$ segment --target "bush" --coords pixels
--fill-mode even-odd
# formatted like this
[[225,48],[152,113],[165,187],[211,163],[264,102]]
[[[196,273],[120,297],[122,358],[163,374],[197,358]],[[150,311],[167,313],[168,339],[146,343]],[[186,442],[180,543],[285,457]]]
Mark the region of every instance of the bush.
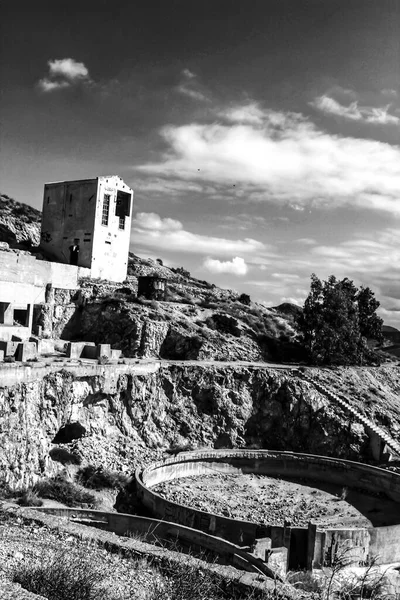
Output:
[[96,503],[96,499],[94,495],[82,489],[77,485],[61,477],[51,479],[46,479],[39,482],[33,487],[33,492],[44,498],[52,499],[71,507],[78,506],[82,504],[88,504],[93,505]]
[[239,296],[238,301],[245,305],[249,306],[251,303],[251,299],[249,295],[244,293],[243,293]]
[[42,506],[43,502],[39,497],[32,489],[27,489],[29,490],[24,491],[22,495],[18,500],[17,503],[21,506],[34,507],[32,506],[37,507]]
[[182,267],[177,267],[179,268],[171,268],[171,271],[184,277],[189,278],[191,277],[191,273]]
[[4,480],[0,480],[0,499],[7,499],[13,496],[13,493],[11,489],[8,484]]
[[93,489],[103,489],[107,488],[116,489],[114,488],[121,489],[127,484],[129,478],[125,474],[107,470],[100,467],[96,467],[92,465],[88,465],[78,471],[78,481],[85,487]]
[[64,465],[70,464],[75,465],[80,465],[82,461],[81,457],[73,452],[70,452],[68,449],[57,447],[51,449],[49,454],[53,461],[59,462]]
[[271,595],[260,590],[241,589],[240,585],[202,568],[180,564],[166,562],[162,566],[160,570],[164,578],[161,582],[156,582],[153,587],[151,597],[152,600],[189,600],[266,600],[273,597],[277,599],[286,597],[278,595]]
[[216,313],[209,317],[205,321],[206,325],[211,329],[217,330],[220,332],[232,335],[236,337],[240,337],[241,333],[241,329],[238,325],[237,319],[228,315],[220,313]]
[[13,581],[20,584],[24,589],[52,600],[105,600],[106,596],[102,584],[106,576],[100,564],[96,563],[94,559],[86,555],[86,549],[82,549],[70,551],[64,550],[56,552],[52,555],[47,552],[35,559],[23,562],[16,567],[13,576]]

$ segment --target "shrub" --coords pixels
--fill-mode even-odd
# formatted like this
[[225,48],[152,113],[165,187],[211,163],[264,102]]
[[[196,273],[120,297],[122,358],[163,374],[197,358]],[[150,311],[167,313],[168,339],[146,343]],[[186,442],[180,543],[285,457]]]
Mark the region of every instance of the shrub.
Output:
[[181,443],[175,443],[171,444],[170,448],[166,449],[166,453],[170,454],[175,455],[181,452],[187,452],[192,451],[196,448],[195,447],[192,443],[188,442],[185,442]]
[[216,313],[209,317],[205,321],[206,325],[211,329],[216,329],[221,332],[232,335],[236,337],[240,337],[241,333],[241,329],[238,325],[237,319],[228,315],[220,313]]
[[98,364],[101,365],[105,365],[109,363],[110,361],[109,357],[105,355],[104,356],[100,356],[98,359]]
[[270,595],[260,590],[254,589],[251,591],[242,587],[235,582],[224,578],[201,567],[190,566],[182,564],[170,563],[166,560],[160,569],[163,576],[163,580],[154,582],[151,597],[152,600],[189,600],[266,600],[273,597],[277,599],[286,597],[278,595]]
[[18,583],[25,589],[33,593],[44,596],[50,600],[102,600],[106,598],[105,591],[102,585],[106,576],[100,564],[86,554],[86,549],[82,548],[70,551],[64,550],[55,552],[52,556],[49,552],[42,553],[38,558],[20,563],[15,569],[12,578],[14,582]]
[[68,449],[57,447],[51,449],[49,454],[53,461],[55,461],[65,465],[67,464],[80,465],[82,461],[82,458],[74,452],[70,452]]
[[96,503],[96,499],[94,495],[82,489],[75,484],[61,477],[51,479],[46,479],[39,482],[34,486],[33,491],[42,497],[52,499],[62,503],[70,507],[78,506],[82,504],[89,504],[93,505]]
[[2,479],[0,481],[0,499],[6,499],[12,497],[13,493],[11,489],[8,484],[8,483],[4,482],[6,481]]
[[42,506],[43,502],[42,499],[39,498],[38,494],[31,489],[27,489],[29,490],[24,491],[20,498],[17,501],[20,506],[28,506],[32,507],[33,506],[37,507]]
[[187,278],[190,278],[191,276],[190,272],[183,268],[183,267],[180,267],[176,268],[171,268],[171,270],[175,273]]
[[243,293],[239,296],[238,301],[245,305],[249,306],[251,303],[251,299],[249,295],[244,293]]
[[125,295],[132,295],[132,289],[126,286],[122,286],[122,287],[116,289],[115,292],[116,293],[122,294]]
[[125,474],[104,469],[92,465],[88,465],[78,471],[78,481],[84,486],[88,488],[95,489],[116,488],[121,489],[127,484],[128,478]]

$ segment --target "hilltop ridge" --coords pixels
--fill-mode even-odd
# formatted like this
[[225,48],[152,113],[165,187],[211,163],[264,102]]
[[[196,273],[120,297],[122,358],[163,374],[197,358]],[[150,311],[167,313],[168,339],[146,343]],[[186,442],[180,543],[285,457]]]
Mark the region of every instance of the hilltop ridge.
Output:
[[[252,300],[249,296],[195,278],[182,266],[176,268],[163,265],[161,259],[142,258],[130,251],[127,280],[123,284],[91,279],[81,279],[79,291],[57,290],[51,304],[44,306],[38,320],[43,327],[46,337],[109,343],[122,350],[126,357],[160,357],[169,359],[262,360],[299,360],[301,356],[296,341],[294,322],[300,308],[286,303],[273,309]],[[43,252],[39,249],[41,212],[2,194],[0,198],[0,241],[7,242],[12,250],[29,252],[43,258]],[[138,297],[138,280],[139,276],[158,276],[168,281],[165,301],[159,302]]]

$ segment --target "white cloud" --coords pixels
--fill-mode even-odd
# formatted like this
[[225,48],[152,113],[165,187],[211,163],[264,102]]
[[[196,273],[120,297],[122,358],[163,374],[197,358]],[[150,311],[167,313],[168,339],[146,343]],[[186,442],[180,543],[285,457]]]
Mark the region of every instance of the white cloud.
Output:
[[241,276],[245,275],[248,271],[248,267],[246,263],[243,258],[239,257],[235,257],[228,261],[222,261],[208,257],[203,264],[204,268],[214,274],[227,273],[236,275]]
[[390,125],[398,125],[400,122],[400,118],[390,114],[389,111],[390,105],[383,107],[366,107],[359,106],[357,101],[352,102],[347,106],[341,104],[333,98],[326,95],[323,95],[316,98],[311,104],[312,106],[325,113],[332,114],[342,117],[349,120],[360,121],[371,124]]
[[42,91],[47,92],[49,92],[65,88],[70,86],[70,83],[67,81],[52,81],[46,78],[44,78],[39,81],[39,84],[38,84]]
[[74,81],[78,79],[84,79],[88,78],[89,74],[88,70],[83,62],[78,62],[71,58],[66,58],[64,59],[57,59],[48,61],[49,68],[49,72],[51,77],[62,77],[71,81]]
[[187,68],[185,68],[184,70],[183,68],[182,75],[187,79],[192,79],[196,77],[195,73],[194,73]]
[[132,226],[132,241],[135,247],[142,246],[161,250],[174,252],[179,251],[207,255],[211,253],[223,256],[230,256],[234,253],[251,254],[264,251],[267,247],[262,243],[249,237],[242,240],[234,240],[198,234],[184,230],[182,223],[176,219],[162,218],[156,213],[142,213],[137,214]]
[[89,83],[90,81],[88,68],[82,62],[78,62],[71,58],[66,58],[62,59],[48,60],[49,72],[48,77],[43,78],[37,83],[40,89],[45,92],[49,92],[69,87],[77,83],[82,82]]
[[264,114],[262,110],[257,103],[252,103],[242,106],[238,106],[228,109],[224,111],[219,111],[218,115],[234,123],[245,123],[259,125],[263,123],[264,119]]
[[188,69],[186,67],[182,72],[182,80],[181,84],[176,87],[176,91],[183,95],[195,100],[202,102],[209,102],[210,100],[206,92],[202,88],[197,80],[197,75]]
[[136,215],[135,226],[142,229],[154,231],[169,232],[182,230],[183,226],[180,221],[169,218],[161,218],[158,214],[154,213],[147,213],[141,212]]
[[306,245],[314,245],[316,244],[316,240],[312,238],[298,238],[300,239],[296,239],[295,242]]
[[397,98],[398,94],[398,92],[394,89],[387,89],[387,88],[382,90],[382,94],[387,97],[392,98]]
[[391,212],[400,216],[400,148],[378,141],[333,135],[319,129],[302,115],[264,110],[262,116],[258,115],[262,123],[194,123],[178,126],[168,126],[162,129],[161,134],[169,146],[169,150],[158,163],[150,163],[140,166],[137,170],[152,176],[158,175],[176,182],[188,181],[192,184],[206,183],[218,188],[220,193],[231,194],[233,189],[241,189],[241,201],[264,201],[287,204],[299,210],[307,206],[334,207],[348,205]]

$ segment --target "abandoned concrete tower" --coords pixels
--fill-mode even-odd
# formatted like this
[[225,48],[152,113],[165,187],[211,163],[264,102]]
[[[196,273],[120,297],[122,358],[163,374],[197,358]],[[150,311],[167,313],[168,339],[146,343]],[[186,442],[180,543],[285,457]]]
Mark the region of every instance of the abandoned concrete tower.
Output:
[[41,248],[59,262],[85,267],[91,269],[91,277],[119,281],[126,279],[133,203],[133,192],[118,175],[91,179],[50,183],[45,184],[44,190],[41,241]]

